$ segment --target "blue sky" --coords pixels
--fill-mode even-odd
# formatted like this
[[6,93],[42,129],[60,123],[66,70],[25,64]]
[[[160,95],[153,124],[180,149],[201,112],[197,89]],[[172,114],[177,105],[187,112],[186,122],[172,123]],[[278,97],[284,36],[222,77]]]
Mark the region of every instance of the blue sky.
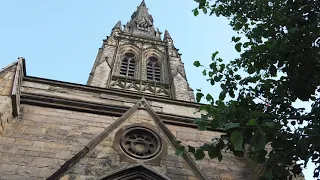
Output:
[[[27,66],[27,75],[76,83],[85,84],[98,51],[103,39],[110,34],[112,28],[119,19],[123,24],[127,22],[138,5],[140,4],[141,0],[125,0],[121,1],[99,0],[56,0],[52,1],[34,0],[8,0],[6,1],[0,1],[0,69],[20,57],[25,57]],[[208,85],[201,73],[201,70],[196,68],[192,65],[195,60],[199,60],[205,64],[209,64],[211,60],[211,54],[216,51],[220,52],[219,56],[226,60],[229,60],[240,56],[234,49],[234,45],[231,41],[231,37],[235,35],[228,23],[227,19],[204,15],[200,13],[199,17],[194,17],[191,11],[197,5],[191,0],[152,0],[146,0],[147,6],[154,19],[156,25],[163,33],[166,28],[174,41],[175,46],[179,49],[182,54],[182,59],[185,64],[188,79],[192,89],[202,88],[204,92],[209,92],[218,97],[219,88],[214,88]],[[312,179],[312,170],[306,174],[308,179]]]

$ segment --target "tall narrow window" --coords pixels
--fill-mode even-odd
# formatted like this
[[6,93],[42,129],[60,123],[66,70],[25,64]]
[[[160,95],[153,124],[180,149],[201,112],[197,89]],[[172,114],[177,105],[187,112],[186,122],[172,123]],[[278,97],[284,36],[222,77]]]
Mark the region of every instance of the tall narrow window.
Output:
[[124,57],[122,61],[120,70],[120,74],[128,77],[134,77],[135,67],[135,55],[132,53],[125,53]]
[[160,81],[160,65],[158,59],[155,57],[150,57],[148,58],[147,69],[147,79],[150,80],[156,81]]

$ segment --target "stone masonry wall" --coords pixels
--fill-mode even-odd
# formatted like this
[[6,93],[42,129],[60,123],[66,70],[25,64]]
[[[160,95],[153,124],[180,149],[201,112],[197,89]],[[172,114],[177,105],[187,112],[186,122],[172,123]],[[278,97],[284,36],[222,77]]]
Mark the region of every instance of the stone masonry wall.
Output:
[[119,153],[113,147],[113,145],[116,133],[120,128],[130,125],[134,124],[147,123],[154,127],[154,128],[159,129],[155,123],[150,115],[144,110],[139,110],[135,112],[117,128],[114,130],[99,144],[78,163],[69,170],[69,171],[62,179],[70,180],[73,179],[97,179],[97,180],[102,178],[111,172],[117,171],[122,168],[130,166],[136,164],[143,164],[151,168],[159,173],[164,175],[174,180],[176,179],[185,180],[193,180],[197,179],[195,175],[189,166],[182,158],[175,155],[175,149],[171,145],[165,135],[160,133],[164,141],[167,145],[168,154],[161,159],[160,165],[156,165],[150,162],[130,158],[130,161],[120,161],[120,157]]
[[[136,102],[140,100],[140,99],[127,98],[127,97],[109,94],[89,92],[87,91],[78,90],[70,88],[60,87],[55,85],[51,85],[32,82],[24,81],[22,84],[22,93],[29,93],[48,96],[54,97],[65,98],[75,100],[79,100],[89,102],[102,104],[109,105],[113,105],[127,107],[132,107]],[[149,101],[147,97],[149,103],[156,112],[161,112],[165,113],[178,115],[183,116],[195,117],[199,117],[199,113],[193,113],[197,111],[197,107],[187,106],[168,103],[156,101]]]
[[6,69],[0,72],[0,136],[6,126],[11,121],[12,117],[12,106],[11,95],[14,77],[15,75],[16,66],[12,65],[14,66],[9,67]]
[[6,128],[0,140],[0,179],[20,180],[29,179],[35,180],[40,179],[45,179],[60,167],[63,163],[81,150],[91,139],[95,137],[116,120],[115,118],[107,116],[102,116],[91,114],[55,109],[26,105],[21,105],[21,117],[17,118],[10,124],[11,128]]
[[[91,140],[117,119],[114,117],[49,108],[26,105],[21,105],[21,117],[15,118],[11,124],[11,128],[7,128],[0,139],[0,175],[1,179],[17,179],[21,180],[26,179],[44,179],[49,176],[55,171],[67,160],[77,153]],[[249,174],[244,160],[229,156],[220,163],[214,160],[204,159],[206,160],[196,162],[206,175],[212,179],[218,178],[227,180],[232,179],[250,179],[243,176]],[[116,153],[111,149],[105,146],[109,147],[113,138],[110,136],[100,144],[81,161],[79,165],[89,162],[96,162],[96,166],[91,169],[86,171],[89,175],[96,174],[103,175],[111,170],[129,163],[120,163],[117,156],[108,156],[110,160],[102,162],[101,158],[98,158],[96,152],[102,149],[106,153]],[[152,168],[169,176],[174,180],[176,176],[192,179],[196,179],[187,165],[178,157],[174,156],[174,149],[168,144],[168,155],[162,162],[161,166]],[[189,144],[195,146],[202,142],[209,141],[212,137],[221,135],[221,133],[215,132],[201,132],[196,129],[167,125],[175,136],[185,144]],[[132,121],[137,122],[151,122],[150,116],[140,111],[132,116]],[[69,175],[76,174],[87,176],[87,174],[81,174],[85,168],[71,170]],[[111,162],[112,166],[107,164]],[[105,168],[110,166],[114,168],[109,168]],[[103,168],[100,166],[105,164]]]

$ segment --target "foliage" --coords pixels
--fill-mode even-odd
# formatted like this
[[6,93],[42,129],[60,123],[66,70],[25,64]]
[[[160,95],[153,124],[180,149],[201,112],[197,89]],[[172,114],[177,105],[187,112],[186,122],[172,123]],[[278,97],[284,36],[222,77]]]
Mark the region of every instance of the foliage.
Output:
[[[214,1],[194,0],[200,5],[192,11],[195,16],[199,15],[200,10],[205,14],[227,17],[234,31],[238,33],[240,37],[231,37],[235,45],[235,50],[240,53],[240,58],[232,60],[228,63],[217,57],[218,51],[212,54],[212,62],[207,68],[198,61],[194,62],[194,66],[203,68],[203,75],[208,77],[208,81],[212,86],[220,85],[221,89],[218,100],[214,100],[211,94],[204,95],[198,88],[195,101],[199,102],[205,98],[209,104],[201,107],[201,112],[205,112],[201,117],[195,120],[201,131],[207,128],[216,129],[222,128],[226,130],[226,136],[197,148],[188,146],[185,150],[194,154],[197,159],[202,159],[206,150],[210,157],[222,160],[222,151],[229,150],[237,156],[247,154],[258,163],[265,164],[261,179],[290,179],[300,173],[310,159],[315,163],[314,177],[318,177],[320,169],[319,150],[319,144],[316,140],[320,137],[320,100],[317,96],[317,92],[320,92],[320,52],[319,48],[320,42],[320,1],[312,0],[275,0],[271,1],[259,0],[218,0]],[[312,104],[311,111],[294,107],[293,103],[298,100],[308,101]],[[301,159],[305,162],[297,164]],[[267,151],[267,145],[272,148]]]

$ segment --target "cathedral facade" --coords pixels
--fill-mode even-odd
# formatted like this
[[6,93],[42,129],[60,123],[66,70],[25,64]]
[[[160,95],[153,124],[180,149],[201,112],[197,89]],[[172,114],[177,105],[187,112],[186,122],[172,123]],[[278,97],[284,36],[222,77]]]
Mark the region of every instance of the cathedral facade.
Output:
[[184,153],[178,157],[175,152],[179,141],[184,145],[198,147],[205,143],[210,143],[213,138],[221,137],[225,132],[215,130],[199,131],[193,120],[201,115],[197,113],[200,106],[194,102],[193,90],[189,86],[179,50],[174,46],[173,40],[167,30],[162,38],[161,33],[153,24],[153,18],[149,13],[144,0],[132,15],[130,21],[122,26],[120,20],[113,28],[110,35],[105,39],[99,51],[86,85],[70,83],[35,77],[27,76],[25,58],[20,58],[0,71],[0,179],[10,179],[86,180],[212,180],[255,179],[254,174],[259,174],[259,168],[252,168],[245,158],[236,157],[226,151],[221,162],[216,159],[211,160],[207,155],[203,160],[195,160],[192,154]]

